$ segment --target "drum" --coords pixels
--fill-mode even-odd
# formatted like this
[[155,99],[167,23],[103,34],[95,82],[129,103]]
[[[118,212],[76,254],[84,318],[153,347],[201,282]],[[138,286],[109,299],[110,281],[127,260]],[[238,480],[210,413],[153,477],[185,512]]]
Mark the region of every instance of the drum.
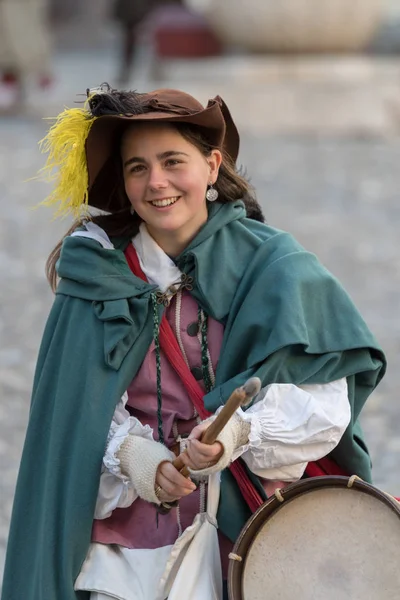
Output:
[[381,600],[399,598],[400,586],[399,548],[400,544],[400,504],[385,493],[355,477],[328,476],[303,480],[279,491],[254,513],[243,529],[230,556],[228,579],[229,600]]

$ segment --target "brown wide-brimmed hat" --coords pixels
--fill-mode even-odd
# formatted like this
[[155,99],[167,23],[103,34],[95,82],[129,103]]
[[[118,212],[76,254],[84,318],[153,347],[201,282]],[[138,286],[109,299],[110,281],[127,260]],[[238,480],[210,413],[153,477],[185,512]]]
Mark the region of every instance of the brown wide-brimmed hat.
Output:
[[[187,123],[197,126],[212,147],[224,149],[235,165],[239,150],[239,134],[226,105],[219,95],[208,101],[206,108],[192,96],[182,91],[170,89],[161,89],[143,94],[132,92],[122,92],[113,96],[112,92],[90,95],[89,103],[92,113],[96,117],[90,129],[85,146],[88,175],[88,204],[106,211],[120,210],[128,206],[128,200],[118,193],[120,173],[116,157],[122,133],[127,127],[135,122],[155,122]],[[124,101],[128,100],[129,112],[121,111]]]

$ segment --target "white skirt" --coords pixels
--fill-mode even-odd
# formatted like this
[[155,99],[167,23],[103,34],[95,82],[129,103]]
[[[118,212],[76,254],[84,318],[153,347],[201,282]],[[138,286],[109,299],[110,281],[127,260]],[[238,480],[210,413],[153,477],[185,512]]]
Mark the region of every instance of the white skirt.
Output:
[[155,600],[157,596],[157,590],[171,552],[171,545],[156,549],[146,550],[129,549],[116,545],[107,545],[93,542],[90,547],[89,551],[75,584],[75,590],[85,590],[91,592],[91,600]]
[[111,545],[92,543],[73,589],[89,591],[91,600],[167,600],[180,600],[185,597],[195,600],[222,600],[222,577],[217,530],[216,514],[218,506],[220,489],[220,473],[209,476],[207,504],[207,512],[196,515],[193,524],[186,529],[174,544],[155,549],[128,549],[115,544]]

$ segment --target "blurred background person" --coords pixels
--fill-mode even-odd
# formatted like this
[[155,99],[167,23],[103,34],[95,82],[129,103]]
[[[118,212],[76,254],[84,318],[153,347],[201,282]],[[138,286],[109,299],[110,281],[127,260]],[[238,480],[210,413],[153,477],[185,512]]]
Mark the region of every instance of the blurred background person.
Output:
[[128,86],[133,76],[137,79],[138,73],[142,68],[135,69],[133,63],[138,59],[139,47],[143,45],[143,59],[148,65],[148,78],[154,81],[165,79],[164,68],[168,61],[176,59],[197,59],[215,57],[221,55],[224,49],[208,20],[201,12],[198,5],[193,5],[187,0],[156,0],[133,2],[126,0],[116,0],[114,6],[114,18],[120,22],[122,36],[119,75],[117,80],[120,87]]
[[48,87],[52,79],[51,68],[51,43],[46,0],[0,0],[0,110],[19,109],[23,104],[26,96],[27,86],[32,84],[43,89]]
[[112,17],[119,23],[121,36],[120,40],[120,59],[117,80],[119,86],[123,86],[128,83],[132,74],[132,69],[139,40],[139,27],[152,12],[157,8],[161,6],[174,5],[183,5],[185,0],[114,0],[112,12]]

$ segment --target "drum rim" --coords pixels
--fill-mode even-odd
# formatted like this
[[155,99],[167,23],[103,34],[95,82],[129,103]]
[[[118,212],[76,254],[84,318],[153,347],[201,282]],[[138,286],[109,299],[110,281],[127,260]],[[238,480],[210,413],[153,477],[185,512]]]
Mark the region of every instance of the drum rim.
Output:
[[[240,556],[244,560],[230,559],[228,570],[228,595],[230,600],[244,600],[242,586],[242,577],[248,551],[255,537],[255,533],[266,520],[284,504],[274,495],[258,508],[246,523],[236,541],[231,554]],[[298,481],[280,490],[281,495],[285,501],[290,500],[303,493],[315,489],[343,487],[364,492],[382,501],[400,517],[400,504],[388,494],[380,490],[374,486],[358,478],[343,476],[319,476]]]

